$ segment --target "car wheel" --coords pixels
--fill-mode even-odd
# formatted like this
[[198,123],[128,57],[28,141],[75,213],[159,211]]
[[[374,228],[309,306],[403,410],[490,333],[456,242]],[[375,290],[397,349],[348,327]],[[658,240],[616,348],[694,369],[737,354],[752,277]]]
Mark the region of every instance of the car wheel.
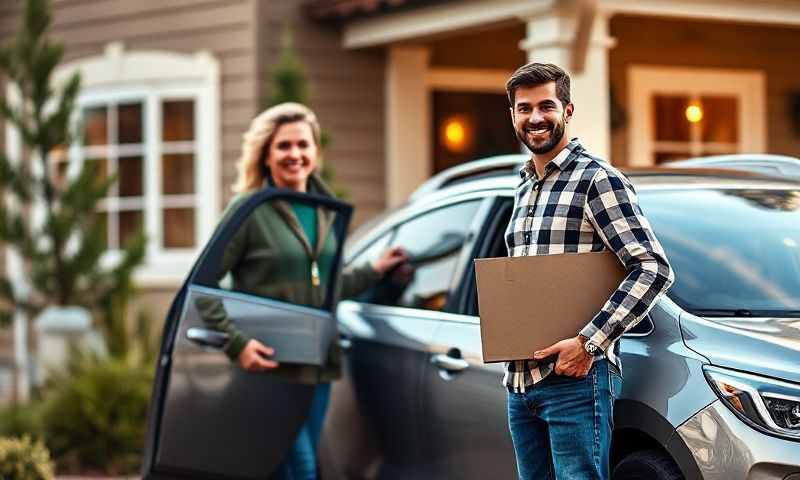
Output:
[[631,453],[620,461],[613,470],[612,477],[613,480],[685,480],[679,468],[673,460],[666,453],[655,450],[645,450]]

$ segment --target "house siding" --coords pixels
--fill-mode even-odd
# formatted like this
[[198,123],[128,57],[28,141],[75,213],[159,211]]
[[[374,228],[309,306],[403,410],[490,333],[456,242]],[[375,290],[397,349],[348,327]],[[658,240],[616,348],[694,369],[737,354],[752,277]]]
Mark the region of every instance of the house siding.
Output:
[[[627,70],[632,65],[659,65],[663,66],[732,69],[753,69],[762,71],[766,74],[767,153],[800,156],[800,136],[793,134],[789,107],[791,94],[800,92],[800,79],[796,67],[797,41],[800,36],[800,28],[664,19],[630,16],[618,16],[611,19],[610,32],[618,44],[609,53],[610,82],[623,109],[629,111],[627,95]],[[628,165],[628,133],[625,127],[612,132],[612,159],[615,164]]]
[[295,49],[304,67],[311,90],[309,103],[317,115],[324,130],[330,135],[331,141],[324,153],[324,161],[330,165],[335,175],[335,185],[348,190],[348,201],[356,206],[352,225],[357,225],[385,209],[384,121],[385,55],[384,50],[346,51],[341,46],[341,31],[334,25],[326,25],[310,21],[300,9],[301,0],[283,0],[260,3],[259,26],[258,72],[262,72],[258,86],[259,98],[267,93],[267,78],[279,56],[281,35],[286,24],[292,27]]
[[[228,200],[231,182],[235,174],[235,164],[240,152],[242,135],[257,110],[258,96],[256,60],[257,50],[257,0],[85,0],[54,0],[52,36],[65,46],[64,62],[102,54],[106,45],[112,42],[122,42],[128,51],[145,50],[156,50],[185,53],[207,50],[220,62],[221,126],[221,178],[217,179],[223,192],[223,204]],[[147,313],[160,323],[169,307],[170,302],[178,285],[144,286],[140,288],[140,295],[137,305],[146,305]],[[22,2],[3,2],[0,8],[0,39],[10,39],[18,25]]]

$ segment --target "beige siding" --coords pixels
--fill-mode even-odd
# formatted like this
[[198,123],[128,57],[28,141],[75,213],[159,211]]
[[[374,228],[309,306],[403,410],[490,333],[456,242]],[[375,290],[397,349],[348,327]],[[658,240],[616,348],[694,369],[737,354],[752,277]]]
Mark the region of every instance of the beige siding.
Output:
[[[300,10],[301,0],[280,0],[261,3],[259,53],[259,72],[268,72],[278,57],[281,32],[287,22],[293,27],[296,49],[305,69],[312,88],[311,106],[317,114],[324,130],[330,134],[332,142],[325,152],[325,160],[333,167],[337,183],[349,191],[351,195],[350,201],[356,206],[354,224],[358,224],[380,212],[385,206],[384,191],[384,71],[385,57],[383,51],[346,51],[341,48],[341,36],[338,28],[314,23],[307,19]],[[266,76],[262,74],[258,88],[265,93]]]
[[[65,61],[101,54],[108,42],[121,41],[127,50],[161,50],[188,53],[204,50],[210,51],[221,63],[222,178],[216,179],[227,193],[234,174],[234,165],[239,153],[241,135],[257,109],[257,72],[256,68],[257,8],[255,0],[54,0],[53,35],[66,46]],[[145,287],[138,305],[146,305],[146,311],[160,323],[168,307],[177,286]],[[0,1],[0,38],[8,38],[14,31],[19,16],[21,1]]]
[[[620,16],[611,19],[611,35],[617,39],[617,46],[610,51],[610,81],[623,108],[628,111],[626,74],[629,66],[635,64],[710,68],[755,69],[763,71],[767,78],[767,151],[771,153],[800,156],[800,138],[793,133],[789,111],[789,94],[800,91],[800,78],[797,74],[796,59],[800,29],[752,25]],[[618,164],[627,164],[627,130],[622,128],[612,134],[612,160]]]

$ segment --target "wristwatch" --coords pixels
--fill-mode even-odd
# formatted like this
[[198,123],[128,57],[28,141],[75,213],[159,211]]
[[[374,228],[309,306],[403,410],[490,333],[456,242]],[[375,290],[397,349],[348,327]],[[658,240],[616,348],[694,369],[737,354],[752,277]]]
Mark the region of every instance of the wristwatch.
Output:
[[586,352],[592,356],[593,356],[600,350],[598,346],[590,340],[588,338],[584,344],[584,348]]

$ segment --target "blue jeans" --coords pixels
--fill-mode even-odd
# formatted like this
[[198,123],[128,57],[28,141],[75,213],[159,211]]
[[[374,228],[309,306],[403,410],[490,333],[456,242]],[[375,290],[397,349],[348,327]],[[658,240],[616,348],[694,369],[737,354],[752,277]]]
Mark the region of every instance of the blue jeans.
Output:
[[322,428],[329,401],[331,387],[331,383],[321,383],[316,386],[308,418],[299,432],[294,444],[288,453],[284,463],[280,465],[272,475],[270,480],[314,480],[318,479],[317,468],[317,452]]
[[613,403],[622,390],[622,379],[615,367],[606,360],[596,360],[587,376],[581,379],[561,376],[552,373],[524,393],[509,392],[507,399],[509,427],[516,455],[519,480],[553,480],[592,479],[605,480],[609,478],[609,454],[613,424]]

